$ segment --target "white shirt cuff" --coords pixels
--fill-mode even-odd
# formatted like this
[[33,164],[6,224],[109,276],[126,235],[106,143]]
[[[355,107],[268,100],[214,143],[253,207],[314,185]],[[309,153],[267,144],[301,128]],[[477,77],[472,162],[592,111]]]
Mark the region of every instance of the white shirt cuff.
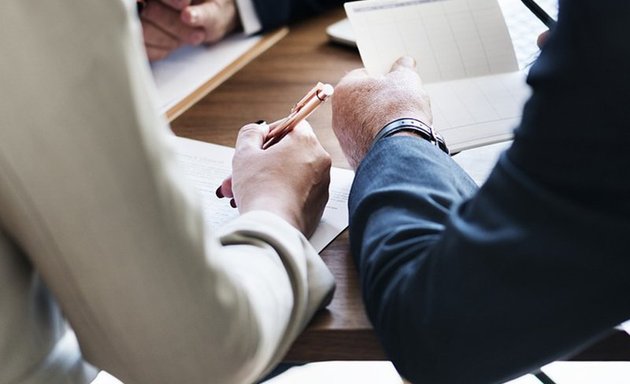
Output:
[[241,22],[244,32],[249,35],[256,33],[262,30],[262,25],[260,20],[257,14],[252,0],[236,0],[236,4],[238,9]]

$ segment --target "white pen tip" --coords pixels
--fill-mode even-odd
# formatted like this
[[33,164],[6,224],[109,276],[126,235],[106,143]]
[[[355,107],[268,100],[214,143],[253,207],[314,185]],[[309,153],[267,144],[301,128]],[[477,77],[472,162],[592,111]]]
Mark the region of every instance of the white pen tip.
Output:
[[323,101],[333,95],[334,91],[334,89],[332,85],[328,84],[323,84],[319,90],[318,89],[317,97],[321,100]]

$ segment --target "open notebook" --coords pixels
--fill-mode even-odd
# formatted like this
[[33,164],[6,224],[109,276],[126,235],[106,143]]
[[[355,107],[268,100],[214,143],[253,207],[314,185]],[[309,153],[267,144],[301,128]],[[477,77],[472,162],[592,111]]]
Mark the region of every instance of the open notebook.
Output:
[[453,152],[510,139],[514,128],[519,122],[523,105],[530,93],[525,83],[525,74],[520,70],[503,14],[497,0],[368,0],[346,3],[345,8],[352,25],[364,65],[371,74],[385,74],[398,57],[406,55],[416,58],[419,72],[431,97],[435,128],[444,135],[449,146]]
[[[201,196],[202,207],[206,224],[215,229],[238,216],[238,210],[233,208],[229,204],[229,199],[220,199],[216,197],[215,192],[217,188],[225,178],[231,174],[231,166],[234,149],[229,147],[173,136],[175,150],[185,172]],[[347,201],[354,176],[354,172],[348,170],[332,167],[331,172],[331,179],[329,191],[329,200],[325,208],[322,219],[315,232],[308,240],[319,253],[348,226],[348,214]]]

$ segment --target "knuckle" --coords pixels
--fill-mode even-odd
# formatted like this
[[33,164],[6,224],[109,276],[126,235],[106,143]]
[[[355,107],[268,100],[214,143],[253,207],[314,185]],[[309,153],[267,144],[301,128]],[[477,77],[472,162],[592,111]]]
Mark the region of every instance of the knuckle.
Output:
[[244,126],[239,130],[239,136],[246,138],[257,136],[264,134],[264,130],[263,129],[260,125],[256,124],[248,124]]
[[206,27],[206,42],[210,43],[214,43],[220,40],[224,37],[225,33],[225,31],[224,26],[216,24],[208,25]]
[[342,93],[347,91],[347,89],[351,88],[354,83],[355,83],[355,79],[354,79],[348,75],[345,75],[339,82],[335,88],[335,92],[333,95],[333,97],[337,94],[341,92]]
[[325,151],[323,151],[323,156],[321,156],[321,160],[322,166],[323,168],[329,170],[332,166],[332,159],[330,155],[330,154]]
[[245,135],[250,134],[256,130],[257,126],[256,124],[247,124],[240,128],[239,135]]

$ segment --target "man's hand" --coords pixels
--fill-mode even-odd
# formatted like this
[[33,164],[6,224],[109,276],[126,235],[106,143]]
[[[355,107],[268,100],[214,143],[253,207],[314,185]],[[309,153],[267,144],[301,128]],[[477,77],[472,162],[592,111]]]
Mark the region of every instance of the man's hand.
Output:
[[174,50],[183,45],[198,45],[204,43],[213,43],[218,41],[238,27],[239,22],[235,0],[208,0],[200,1],[182,0],[155,0],[149,1],[141,15],[141,19],[146,50],[150,61],[159,60],[167,56]]
[[233,172],[232,179],[226,179],[221,188],[221,193],[226,197],[234,197],[241,213],[257,210],[269,211],[283,218],[307,236],[311,235],[319,222],[328,199],[331,161],[329,154],[324,150],[307,122],[302,122],[278,143],[263,151],[262,146],[270,128],[266,125],[250,124],[242,128],[237,139],[235,154],[233,160]]
[[429,125],[433,124],[429,98],[422,88],[422,83],[418,74],[415,70],[415,61],[408,57],[402,57],[393,66],[389,73],[383,76],[370,76],[365,69],[358,69],[349,73],[340,81],[335,90],[332,101],[333,117],[333,129],[341,145],[343,151],[350,165],[356,169],[367,153],[371,146],[374,138],[380,129],[388,123],[399,118],[416,118]]

